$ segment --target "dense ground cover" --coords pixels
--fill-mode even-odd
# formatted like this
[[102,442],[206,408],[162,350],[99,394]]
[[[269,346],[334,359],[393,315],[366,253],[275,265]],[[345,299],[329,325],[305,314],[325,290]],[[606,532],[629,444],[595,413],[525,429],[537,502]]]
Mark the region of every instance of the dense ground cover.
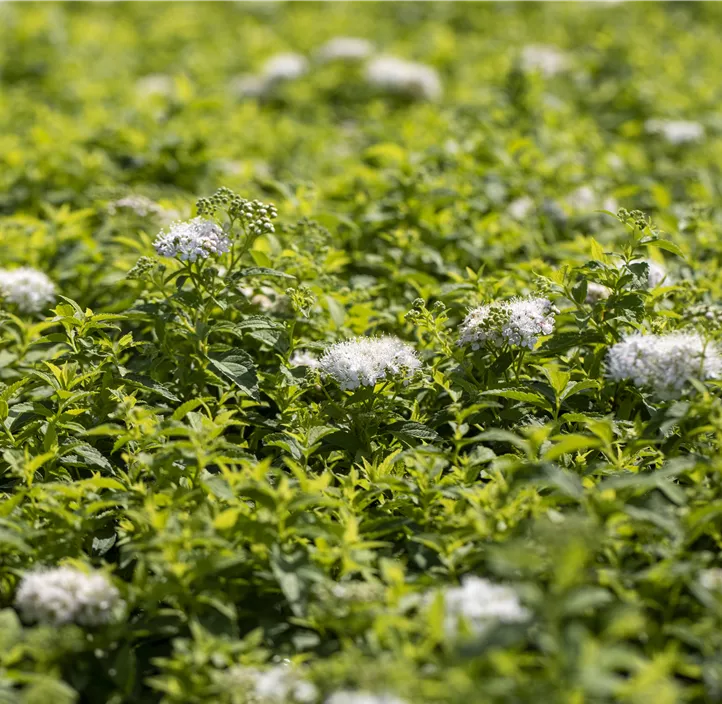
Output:
[[721,9],[712,4],[232,3],[0,4],[0,702],[327,702],[334,704],[722,701],[722,405],[720,401],[722,88],[719,79]]

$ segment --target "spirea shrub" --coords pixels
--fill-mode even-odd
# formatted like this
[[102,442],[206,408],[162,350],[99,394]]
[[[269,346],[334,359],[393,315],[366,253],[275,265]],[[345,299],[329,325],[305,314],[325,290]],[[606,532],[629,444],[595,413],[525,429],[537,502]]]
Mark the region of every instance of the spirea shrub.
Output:
[[187,3],[0,3],[0,701],[4,704],[527,704],[711,704],[722,701],[722,366],[722,239],[719,3]]

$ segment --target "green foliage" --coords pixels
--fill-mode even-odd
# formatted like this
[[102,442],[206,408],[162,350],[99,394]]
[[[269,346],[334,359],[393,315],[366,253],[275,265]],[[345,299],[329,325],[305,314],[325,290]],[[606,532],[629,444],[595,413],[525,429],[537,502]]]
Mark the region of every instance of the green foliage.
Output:
[[[391,692],[412,704],[474,702],[713,702],[722,701],[722,583],[711,570],[722,567],[722,409],[719,380],[694,380],[678,399],[659,399],[651,389],[609,379],[605,361],[609,348],[629,334],[697,330],[712,347],[722,336],[719,77],[721,9],[710,4],[228,3],[0,4],[0,268],[36,267],[56,282],[57,301],[41,313],[26,313],[6,299],[0,305],[0,702],[257,703],[237,673],[287,660],[325,697],[340,689]],[[81,566],[107,574],[126,604],[122,617],[103,625],[24,623],[19,616],[16,593],[25,573],[57,565]],[[445,90],[437,102],[385,96],[367,87],[361,66],[320,62],[314,52],[333,36],[367,36],[383,51],[436,67]],[[347,338],[390,334],[411,343],[423,364],[419,374],[346,391],[315,366],[324,349]],[[473,306],[529,295],[547,296],[556,306],[555,329],[530,348],[458,345],[459,325]],[[470,574],[513,587],[530,617],[449,634],[444,593]],[[159,230],[197,215],[211,221],[231,239],[229,252],[193,262],[159,257],[151,244]],[[240,97],[233,82],[285,50],[310,56],[310,72],[258,99]],[[644,126],[650,119],[691,119],[705,125],[703,141],[672,145]],[[523,48],[551,43],[568,57],[568,68],[554,76],[523,68]],[[652,286],[656,264],[669,274]]]

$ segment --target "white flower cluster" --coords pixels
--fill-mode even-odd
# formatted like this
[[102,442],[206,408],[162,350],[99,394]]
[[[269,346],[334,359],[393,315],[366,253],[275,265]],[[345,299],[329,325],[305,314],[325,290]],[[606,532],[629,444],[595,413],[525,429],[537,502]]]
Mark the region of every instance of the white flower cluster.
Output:
[[571,208],[577,212],[587,212],[599,209],[614,212],[619,208],[617,202],[613,197],[600,198],[594,190],[589,186],[581,186],[567,196],[566,201]]
[[291,82],[300,78],[308,72],[309,64],[304,56],[294,53],[280,53],[269,58],[263,66],[259,74],[245,74],[238,77],[231,83],[231,90],[240,97],[247,98],[261,97],[271,92],[279,84]]
[[466,624],[473,634],[480,634],[491,622],[512,623],[524,622],[530,618],[530,612],[522,606],[516,593],[509,587],[492,583],[487,580],[474,576],[467,576],[462,579],[461,587],[447,587],[443,592],[443,597],[445,612],[445,630],[448,636],[452,638],[458,635],[460,623]]
[[680,120],[667,120],[653,119],[646,121],[645,126],[647,132],[660,135],[665,140],[669,143],[675,145],[681,145],[700,141],[704,138],[705,132],[703,125],[697,122]]
[[40,311],[55,300],[55,285],[46,274],[33,268],[27,267],[20,267],[15,269],[0,269],[0,296],[6,301],[17,306],[18,310],[25,313],[31,313]]
[[337,61],[346,62],[356,62],[364,60],[374,52],[374,45],[369,41],[365,39],[356,37],[335,37],[324,44],[319,50],[318,55],[321,60],[327,62]]
[[218,255],[228,252],[230,248],[230,241],[228,237],[218,225],[213,222],[200,217],[196,217],[189,221],[173,223],[167,232],[163,230],[156,238],[153,244],[158,254],[167,257],[177,257],[184,261],[194,262],[199,258],[205,259],[213,254]]
[[261,77],[268,83],[272,83],[295,80],[306,74],[308,70],[308,61],[304,56],[294,53],[282,53],[273,56],[268,59],[264,65],[261,72]]
[[327,349],[319,361],[318,366],[322,373],[335,379],[344,390],[353,390],[362,385],[373,387],[377,382],[390,376],[398,376],[414,372],[422,366],[414,350],[410,346],[393,336],[383,336],[378,338],[358,338],[334,344]]
[[[315,54],[316,60],[320,63],[338,62],[359,63],[369,60],[365,67],[366,82],[383,92],[419,100],[436,100],[442,95],[442,83],[436,70],[427,65],[387,55],[373,56],[376,47],[365,38],[340,36],[331,39],[321,46]],[[242,98],[261,98],[271,93],[280,84],[296,80],[309,72],[310,64],[306,57],[295,53],[282,53],[271,57],[258,74],[245,74],[238,77],[230,84],[231,91]]]
[[108,206],[108,210],[111,215],[115,214],[120,210],[130,210],[138,216],[143,217],[150,215],[160,216],[166,212],[164,208],[155,202],[143,195],[130,195],[112,202]]
[[470,344],[475,351],[487,343],[499,347],[508,344],[532,349],[540,336],[552,334],[554,327],[554,311],[551,303],[548,299],[539,297],[526,297],[479,306],[471,311],[460,326],[459,345]]
[[318,699],[318,691],[314,685],[301,677],[289,665],[278,665],[266,670],[260,670],[252,667],[238,666],[231,668],[228,673],[227,682],[232,686],[245,690],[254,697],[253,701],[259,704],[311,704]]
[[138,79],[136,83],[136,91],[143,97],[148,97],[156,95],[168,97],[174,92],[174,81],[172,77],[168,75],[159,73],[154,74],[149,74]]
[[114,612],[124,603],[120,600],[118,591],[102,573],[88,573],[69,567],[60,567],[31,572],[24,575],[17,590],[15,604],[24,620],[55,625],[74,623],[85,626],[91,626],[106,623],[113,619]]
[[587,286],[586,303],[594,303],[601,300],[606,299],[611,295],[611,289],[601,284],[594,282],[588,282]]
[[290,364],[293,367],[307,367],[313,369],[320,367],[318,358],[307,350],[300,351],[298,350],[291,355]]
[[406,701],[388,693],[377,694],[360,691],[340,691],[333,694],[326,700],[325,704],[406,704]]
[[507,212],[509,216],[516,220],[524,220],[533,210],[535,205],[533,199],[528,196],[522,196],[510,202],[507,208]]
[[521,57],[521,65],[523,69],[528,72],[538,71],[549,78],[564,71],[568,68],[569,64],[568,57],[553,46],[543,45],[528,45],[522,50]]
[[710,591],[717,591],[722,592],[722,568],[712,568],[701,571],[699,578],[699,582],[704,588]]
[[607,359],[607,369],[609,377],[616,381],[631,380],[636,386],[649,388],[661,398],[673,398],[680,395],[691,378],[702,380],[721,378],[722,372],[722,360],[717,349],[710,343],[706,343],[701,336],[695,333],[674,333],[663,335],[646,335],[637,333],[627,337],[610,348]]
[[432,67],[391,56],[381,56],[372,60],[366,67],[366,77],[370,84],[383,91],[416,99],[437,100],[442,94],[442,85],[438,74]]

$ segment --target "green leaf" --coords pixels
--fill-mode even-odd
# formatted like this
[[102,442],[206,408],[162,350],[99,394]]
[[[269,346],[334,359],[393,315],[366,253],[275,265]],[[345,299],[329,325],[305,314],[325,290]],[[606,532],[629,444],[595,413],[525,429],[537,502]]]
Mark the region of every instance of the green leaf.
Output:
[[255,365],[252,358],[244,351],[240,349],[234,349],[224,353],[209,354],[208,358],[211,368],[222,377],[230,381],[245,394],[255,399],[259,399],[258,382]]
[[599,438],[592,436],[586,436],[575,434],[556,436],[560,440],[543,455],[546,460],[553,461],[565,454],[585,449],[595,448],[601,445]]
[[432,429],[420,423],[412,421],[399,422],[387,427],[386,430],[394,436],[411,445],[415,445],[415,441],[420,440],[428,442],[434,442],[439,440],[439,435]]
[[275,269],[264,267],[251,267],[241,270],[236,278],[245,278],[257,276],[266,276],[291,280],[295,280],[296,277]]
[[124,382],[131,387],[138,388],[154,393],[164,398],[169,401],[176,403],[180,403],[180,399],[165,386],[149,377],[140,374],[132,373],[128,373],[123,378]]
[[685,258],[684,254],[680,248],[675,243],[668,240],[662,239],[656,239],[652,241],[645,243],[649,247],[656,247],[662,249],[671,253],[683,259]]

